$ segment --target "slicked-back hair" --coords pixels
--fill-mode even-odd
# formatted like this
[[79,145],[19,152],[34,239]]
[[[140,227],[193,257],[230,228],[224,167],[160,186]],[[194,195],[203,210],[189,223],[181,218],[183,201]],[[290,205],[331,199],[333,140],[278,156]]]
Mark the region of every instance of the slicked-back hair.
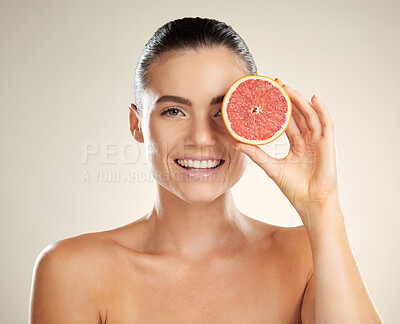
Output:
[[196,17],[197,18],[187,17],[168,22],[157,30],[146,44],[141,54],[136,67],[134,83],[136,106],[140,114],[142,111],[142,95],[149,83],[150,79],[150,65],[162,54],[170,52],[177,52],[184,50],[219,47],[220,46],[224,47],[236,54],[238,59],[242,63],[249,74],[257,74],[257,69],[253,58],[247,46],[242,38],[234,31],[232,27],[223,22],[212,19]]

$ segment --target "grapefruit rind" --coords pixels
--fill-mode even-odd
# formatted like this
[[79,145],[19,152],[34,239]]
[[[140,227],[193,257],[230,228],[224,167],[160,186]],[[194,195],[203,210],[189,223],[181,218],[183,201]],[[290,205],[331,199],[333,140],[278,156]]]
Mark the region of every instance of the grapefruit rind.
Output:
[[[275,140],[284,133],[290,121],[292,112],[292,104],[290,98],[286,92],[279,83],[268,77],[260,75],[249,75],[239,79],[233,83],[224,97],[221,110],[224,122],[226,127],[231,135],[236,139],[241,142],[252,145],[264,145],[269,143]],[[279,90],[286,100],[288,104],[288,111],[286,112],[287,118],[285,122],[282,126],[280,130],[271,137],[265,140],[251,140],[243,137],[239,135],[231,128],[229,119],[226,112],[229,101],[231,95],[241,83],[242,83],[249,79],[260,79],[269,82],[275,86]]]

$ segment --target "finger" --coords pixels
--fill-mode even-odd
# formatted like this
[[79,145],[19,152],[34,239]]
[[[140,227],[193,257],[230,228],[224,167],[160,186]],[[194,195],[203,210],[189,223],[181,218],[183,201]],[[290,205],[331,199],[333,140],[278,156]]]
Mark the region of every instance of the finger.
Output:
[[247,154],[250,158],[252,160],[257,164],[262,165],[260,164],[264,164],[268,161],[269,155],[265,152],[259,147],[255,145],[246,144],[241,142],[237,142],[233,147],[242,151]]
[[[288,126],[286,130],[286,133],[291,146],[296,144],[295,143],[294,138],[297,138],[298,136],[301,132],[305,133],[310,131],[310,129],[304,116],[294,103],[292,101],[292,116]],[[275,80],[280,86],[285,87],[285,85],[280,79],[276,78],[275,79]],[[296,117],[293,116],[296,115]]]
[[333,120],[328,110],[328,109],[322,102],[319,98],[314,95],[311,100],[312,103],[320,118],[322,127],[322,136],[331,138],[332,140],[334,137],[334,125]]
[[282,163],[283,159],[278,159],[274,158],[269,155],[259,147],[255,145],[251,145],[239,142],[234,145],[234,148],[238,149],[243,152],[254,162],[264,170],[271,179],[275,180],[277,176],[279,168]]
[[292,136],[301,134],[300,130],[296,122],[293,117],[291,117],[288,125],[285,131],[286,132],[288,137],[292,137]]
[[303,134],[310,133],[311,133],[311,130],[309,126],[306,118],[302,112],[294,102],[292,102],[292,116],[295,121],[298,128]]
[[[292,102],[292,120],[296,120],[294,122],[299,130],[303,133],[306,133],[311,131],[311,130],[304,115],[294,102]],[[275,81],[284,88],[285,87],[287,87],[280,79],[276,78]]]
[[282,87],[284,86],[284,84],[280,79],[276,78],[275,77],[275,81]]
[[293,116],[290,120],[289,124],[285,131],[286,134],[289,142],[290,146],[295,148],[295,150],[301,150],[304,146],[304,140]]
[[312,134],[317,137],[322,137],[322,127],[320,119],[318,114],[312,105],[308,101],[305,97],[298,92],[288,86],[285,85],[284,88],[286,92],[287,92],[291,99],[299,109],[305,118],[310,129]]

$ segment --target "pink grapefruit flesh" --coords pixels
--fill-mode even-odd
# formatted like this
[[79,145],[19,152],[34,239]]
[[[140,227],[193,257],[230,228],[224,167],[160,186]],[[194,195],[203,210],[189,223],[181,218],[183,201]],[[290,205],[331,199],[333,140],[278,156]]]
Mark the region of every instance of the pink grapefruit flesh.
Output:
[[251,75],[242,78],[233,83],[226,94],[224,98],[221,110],[224,122],[231,135],[238,141],[253,145],[263,145],[271,142],[275,140],[284,133],[290,121],[292,110],[291,100],[283,88],[276,82],[272,79],[265,76],[255,75]]

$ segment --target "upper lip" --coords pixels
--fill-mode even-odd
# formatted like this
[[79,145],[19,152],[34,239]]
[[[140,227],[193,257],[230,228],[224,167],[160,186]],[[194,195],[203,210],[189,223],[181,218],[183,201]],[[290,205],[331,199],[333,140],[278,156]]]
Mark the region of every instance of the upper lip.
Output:
[[222,159],[211,156],[196,156],[192,155],[190,156],[186,156],[177,158],[176,160],[197,160],[201,161],[206,160],[206,161],[211,160],[215,160],[219,161],[220,160],[225,161]]

